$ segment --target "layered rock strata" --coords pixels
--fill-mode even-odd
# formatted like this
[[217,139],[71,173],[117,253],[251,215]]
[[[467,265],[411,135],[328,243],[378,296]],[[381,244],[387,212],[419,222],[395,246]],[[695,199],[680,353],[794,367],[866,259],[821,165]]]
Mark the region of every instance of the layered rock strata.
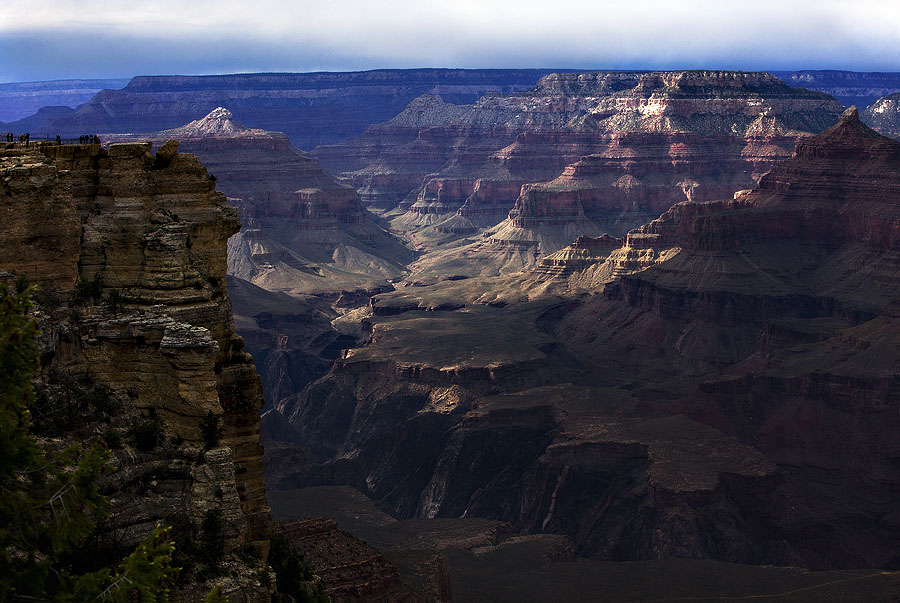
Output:
[[[55,107],[73,109],[90,100],[95,94],[105,89],[120,89],[128,83],[128,79],[79,79],[77,80],[57,80],[34,82],[13,82],[0,84],[0,122],[13,122],[32,115],[45,107]],[[31,127],[20,131],[30,131]]]
[[[8,144],[0,148],[0,184],[4,197],[0,230],[0,271],[39,285],[42,369],[51,390],[59,383],[86,381],[111,393],[126,412],[107,429],[124,432],[140,423],[174,441],[163,451],[160,437],[116,455],[117,470],[106,479],[114,510],[105,527],[123,547],[141,540],[158,522],[187,521],[199,526],[208,511],[218,509],[224,521],[225,554],[251,544],[266,552],[272,522],[262,483],[262,450],[258,435],[262,394],[258,376],[234,326],[225,281],[227,239],[239,229],[238,217],[193,155],[174,153],[163,168],[149,152],[150,144],[113,144],[107,151],[98,145],[78,146]],[[223,430],[220,445],[202,453],[205,440],[200,423],[210,412]],[[246,584],[236,589],[254,601],[268,597],[263,589]]]
[[[439,264],[458,263],[461,257],[481,256],[497,273],[535,265],[536,259],[558,250],[580,235],[597,236],[605,232],[619,236],[682,200],[707,200],[730,197],[735,191],[753,186],[776,162],[788,158],[799,138],[825,129],[840,114],[840,103],[823,94],[789,87],[767,73],[699,72],[608,72],[548,75],[531,91],[505,95],[487,95],[469,107],[450,106],[431,96],[418,99],[393,120],[371,128],[352,143],[315,149],[324,165],[340,174],[382,208],[397,207],[405,213],[392,219],[392,227],[405,232],[414,244],[429,250],[466,237],[476,237],[456,253],[437,256],[421,268],[426,271]],[[483,267],[473,267],[469,274],[483,274]],[[530,252],[509,252],[510,246]]]
[[[645,74],[634,89],[613,93],[576,121],[577,127],[595,134],[596,138],[588,155],[566,167],[558,177],[546,183],[525,184],[507,220],[489,236],[493,246],[532,245],[541,256],[558,250],[560,235],[610,233],[620,235],[649,220],[680,201],[703,201],[731,197],[735,191],[753,186],[768,169],[789,156],[802,133],[820,131],[834,118],[839,107],[834,101],[789,88],[766,74],[690,73]],[[521,151],[512,148],[504,151],[511,154]]]
[[[898,234],[900,229],[896,189],[900,182],[900,146],[863,126],[853,107],[833,129],[798,145],[796,156],[772,170],[753,191],[724,204],[681,204],[644,230],[681,249],[675,258],[606,286],[605,300],[590,305],[590,313],[607,324],[622,324],[600,339],[574,315],[564,331],[572,334],[571,349],[603,361],[595,349],[599,341],[613,345],[620,362],[642,364],[622,348],[637,337],[654,343],[641,356],[658,349],[684,370],[692,366],[708,373],[681,404],[655,404],[682,409],[690,416],[742,439],[780,466],[772,498],[756,521],[775,522],[792,548],[791,556],[813,566],[884,565],[896,558],[897,532],[891,524],[889,506],[873,492],[890,490],[899,478],[891,467],[896,453],[886,426],[896,421],[897,350],[887,351],[899,332],[894,316]],[[840,505],[821,504],[820,493],[836,481],[845,485]],[[843,542],[839,550],[820,546],[831,537]],[[778,507],[779,496],[794,500],[791,510]],[[870,356],[876,348],[885,353],[877,361]],[[826,537],[821,530],[825,524],[835,526]],[[882,502],[859,504],[873,495]],[[631,327],[618,321],[628,315]],[[883,485],[873,489],[871,479]]]
[[620,249],[623,243],[621,239],[604,234],[595,238],[583,236],[577,238],[574,243],[558,251],[543,258],[535,270],[540,273],[549,275],[562,276],[582,271],[591,265],[602,261],[609,256],[612,251]]

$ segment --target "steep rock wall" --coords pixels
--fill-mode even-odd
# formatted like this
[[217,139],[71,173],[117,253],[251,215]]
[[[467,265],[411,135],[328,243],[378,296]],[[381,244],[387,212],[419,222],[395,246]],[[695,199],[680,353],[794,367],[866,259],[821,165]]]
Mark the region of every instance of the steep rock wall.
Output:
[[[227,238],[239,229],[238,219],[195,156],[176,153],[165,168],[155,170],[149,142],[110,146],[6,145],[0,149],[0,179],[5,219],[0,227],[0,272],[38,284],[40,305],[42,370],[52,385],[54,374],[91,382],[123,400],[133,423],[149,416],[160,420],[163,434],[177,443],[160,450],[115,457],[119,469],[106,481],[115,506],[108,526],[125,543],[138,541],[157,523],[181,515],[198,524],[208,509],[219,508],[225,520],[226,553],[251,543],[266,552],[272,522],[262,483],[262,448],[257,437],[262,395],[258,376],[234,326],[225,280]],[[199,423],[210,411],[224,429],[220,446],[197,456],[205,441]],[[134,485],[153,476],[158,486],[136,496]]]

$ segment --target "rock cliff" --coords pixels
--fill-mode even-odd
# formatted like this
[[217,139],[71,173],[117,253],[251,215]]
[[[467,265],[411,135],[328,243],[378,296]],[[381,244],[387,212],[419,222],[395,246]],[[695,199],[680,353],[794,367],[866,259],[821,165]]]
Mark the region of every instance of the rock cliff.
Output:
[[[566,167],[554,181],[524,186],[508,219],[491,238],[492,243],[501,245],[506,241],[537,240],[541,255],[556,250],[543,244],[551,232],[575,226],[589,236],[599,230],[621,235],[682,200],[702,201],[730,197],[735,191],[752,186],[772,165],[790,156],[797,139],[805,132],[820,132],[836,117],[839,106],[832,100],[787,87],[771,75],[727,72],[665,72],[643,74],[635,87],[613,93],[575,121],[578,128],[595,133],[597,139],[587,155]],[[522,151],[510,149],[511,155]]]
[[[339,530],[335,521],[325,517],[317,517],[287,523],[279,526],[279,530],[294,546],[299,553],[321,579],[327,593],[332,601],[352,601],[356,603],[426,603],[428,599],[418,594],[401,582],[398,572],[376,549],[346,533]],[[448,597],[430,600],[449,601]]]
[[[0,270],[7,278],[36,283],[41,339],[43,402],[32,413],[56,437],[89,439],[101,434],[114,448],[114,470],[103,481],[114,506],[111,515],[101,526],[101,537],[126,549],[145,537],[159,521],[198,528],[212,510],[221,518],[226,559],[242,577],[227,580],[226,590],[249,601],[268,600],[267,588],[260,585],[256,571],[268,572],[234,556],[243,547],[253,546],[265,555],[272,523],[263,488],[259,419],[262,400],[259,378],[235,328],[225,282],[227,239],[239,229],[238,219],[195,156],[171,152],[164,163],[149,154],[150,143],[121,143],[104,150],[99,145],[77,146],[7,144],[0,148],[0,184],[3,218],[0,225]],[[212,416],[222,429],[220,441],[211,444],[201,425]],[[59,404],[68,407],[68,419],[53,432]],[[95,397],[78,399],[74,393],[87,387]]]

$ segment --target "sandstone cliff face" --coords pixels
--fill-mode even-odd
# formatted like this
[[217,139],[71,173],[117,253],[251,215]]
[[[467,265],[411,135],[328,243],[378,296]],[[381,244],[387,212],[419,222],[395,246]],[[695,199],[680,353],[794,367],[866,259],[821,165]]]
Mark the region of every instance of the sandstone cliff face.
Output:
[[[258,412],[263,405],[259,379],[235,329],[225,283],[226,241],[240,226],[236,216],[194,155],[173,154],[164,168],[149,154],[150,144],[114,144],[107,151],[98,145],[28,147],[10,144],[0,149],[4,220],[0,226],[0,271],[37,284],[45,302],[40,308],[42,369],[52,389],[57,381],[86,381],[103,388],[122,404],[125,412],[108,429],[125,431],[149,417],[160,423],[161,433],[176,443],[157,450],[155,441],[136,454],[129,447],[115,455],[116,470],[106,479],[114,509],[106,527],[111,537],[127,546],[141,540],[160,521],[186,520],[198,526],[209,509],[219,509],[225,522],[226,555],[249,543],[265,552],[272,523],[263,488]],[[223,428],[221,446],[202,453],[201,419],[211,412]],[[227,588],[259,601],[267,597],[266,589],[244,579]]]
[[[596,338],[597,329],[585,329],[576,312],[567,326],[572,350],[602,359],[597,343],[618,349],[653,332],[662,357],[671,357],[680,369],[705,371],[696,391],[674,407],[749,444],[782,467],[772,495],[796,500],[790,511],[771,501],[761,507],[765,520],[778,523],[797,554],[809,564],[889,564],[895,560],[897,536],[887,505],[857,503],[873,494],[870,479],[890,490],[899,478],[893,465],[897,450],[889,433],[896,429],[896,350],[887,351],[899,332],[895,318],[896,278],[897,186],[900,181],[900,146],[863,126],[852,108],[835,127],[798,145],[796,156],[773,169],[756,189],[729,203],[681,204],[642,230],[682,249],[673,259],[607,286],[603,301],[589,305],[609,325],[627,315],[633,323]],[[842,482],[844,507],[822,504],[818,497],[834,483]],[[822,540],[834,537],[843,543],[839,553],[819,549]],[[625,354],[620,361],[641,365],[639,358]],[[877,361],[871,356],[876,348],[886,354]],[[808,540],[801,535],[807,530],[820,535]],[[823,525],[840,525],[823,535]]]
[[277,405],[310,455],[294,473],[282,466],[282,480],[297,485],[341,481],[364,489],[405,517],[483,517],[508,521],[517,531],[567,533],[580,553],[607,559],[690,557],[814,567],[889,567],[896,563],[900,537],[896,522],[898,395],[897,251],[900,145],[864,127],[852,109],[833,128],[799,142],[795,156],[773,168],[755,188],[722,201],[681,202],[624,238],[585,238],[545,262],[546,275],[567,278],[595,267],[603,295],[499,299],[483,293],[502,279],[458,279],[376,295],[366,322],[371,334],[367,345],[347,351],[326,376]]
[[[735,191],[753,186],[760,176],[781,160],[788,158],[802,132],[819,132],[835,119],[839,106],[834,100],[787,87],[772,75],[725,72],[664,72],[642,74],[634,87],[611,94],[572,124],[599,137],[588,155],[566,167],[558,177],[549,182],[524,186],[507,222],[490,238],[495,245],[510,241],[550,239],[545,233],[574,225],[589,236],[599,229],[619,236],[654,217],[680,201],[704,201],[731,197]],[[579,89],[586,85],[584,76],[563,86]],[[540,255],[558,250],[539,244]],[[510,155],[520,151],[508,149]]]

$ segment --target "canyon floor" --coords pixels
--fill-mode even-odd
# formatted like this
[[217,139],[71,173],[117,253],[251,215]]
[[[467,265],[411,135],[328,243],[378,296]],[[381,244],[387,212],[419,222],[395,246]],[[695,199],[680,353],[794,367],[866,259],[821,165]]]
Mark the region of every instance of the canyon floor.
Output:
[[[590,560],[573,555],[572,543],[565,537],[549,535],[516,536],[504,523],[478,519],[394,519],[359,491],[347,486],[333,487],[325,486],[272,492],[268,497],[277,521],[290,521],[305,517],[331,517],[338,527],[382,552],[385,559],[398,569],[400,578],[419,592],[433,592],[441,579],[447,581],[453,601],[507,603],[527,601],[566,602],[617,601],[643,603],[670,601],[701,602],[756,600],[793,602],[895,602],[900,584],[900,571],[870,570],[812,571],[801,568],[734,564],[710,560],[683,559],[618,562]],[[446,558],[445,575],[428,562],[436,553]]]

